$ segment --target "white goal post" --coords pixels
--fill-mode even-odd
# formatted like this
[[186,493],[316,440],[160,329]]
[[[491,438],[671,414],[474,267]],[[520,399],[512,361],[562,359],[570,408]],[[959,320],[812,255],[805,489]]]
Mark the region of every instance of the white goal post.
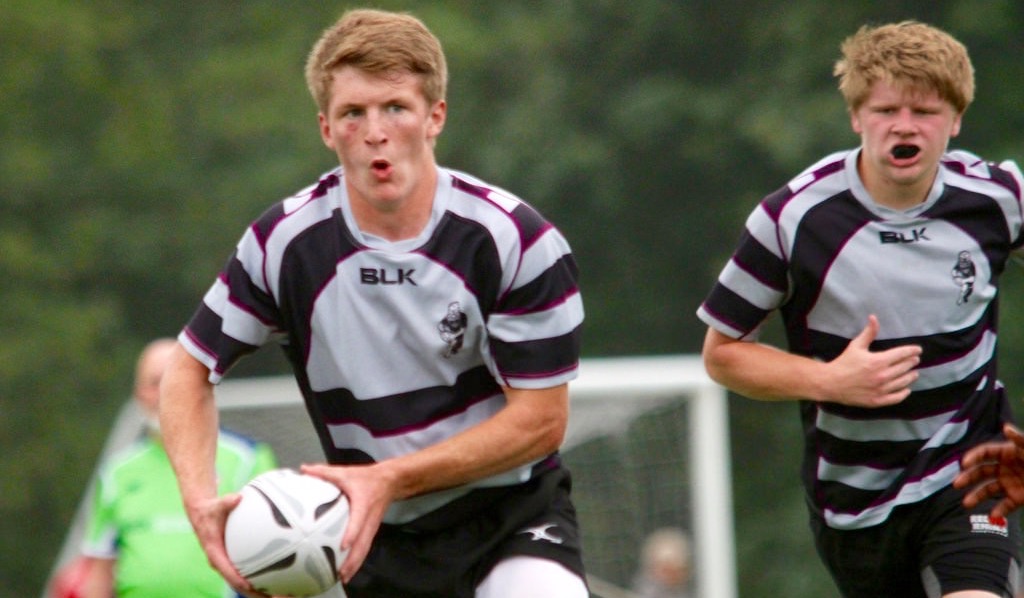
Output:
[[[727,392],[708,378],[698,355],[667,355],[582,359],[579,378],[570,384],[571,416],[562,454],[574,477],[573,494],[581,522],[583,546],[593,596],[597,598],[622,598],[633,595],[627,589],[637,565],[641,539],[653,528],[670,525],[684,528],[693,537],[694,594],[700,598],[737,598],[727,402]],[[323,459],[295,383],[290,376],[224,380],[215,390],[223,426],[272,443],[282,467]],[[142,431],[142,418],[130,400],[122,410],[104,446],[101,459],[132,441]],[[54,574],[77,554],[92,490],[90,481],[54,566]]]
[[[686,422],[681,432],[687,436],[685,444],[689,454],[671,457],[689,468],[690,521],[681,523],[693,534],[696,596],[700,598],[733,598],[737,597],[728,415],[728,392],[708,378],[699,355],[666,355],[662,356],[595,358],[582,360],[579,379],[570,384],[572,412],[564,450],[567,454],[587,436],[600,432],[609,433],[626,426],[628,421],[662,405],[685,400]],[[605,423],[602,430],[587,420],[597,416]],[[587,523],[584,519],[582,526],[585,555],[587,550]],[[588,411],[593,411],[596,416],[582,418]],[[587,490],[573,488],[576,494]]]

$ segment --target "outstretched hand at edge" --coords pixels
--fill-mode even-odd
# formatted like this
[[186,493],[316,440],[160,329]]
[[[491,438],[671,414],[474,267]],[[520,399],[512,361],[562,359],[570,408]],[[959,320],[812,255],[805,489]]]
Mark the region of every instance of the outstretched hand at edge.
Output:
[[961,460],[962,472],[953,480],[953,487],[960,489],[968,489],[963,499],[964,507],[971,508],[990,498],[1002,498],[989,513],[992,518],[1003,518],[1024,504],[1024,432],[1008,422],[1003,429],[1006,440],[987,442],[974,447],[967,451]]

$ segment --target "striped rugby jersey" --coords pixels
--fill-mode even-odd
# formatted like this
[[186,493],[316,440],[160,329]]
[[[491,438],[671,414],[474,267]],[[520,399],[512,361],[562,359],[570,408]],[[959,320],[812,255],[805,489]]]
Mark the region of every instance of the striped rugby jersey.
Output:
[[[269,342],[279,342],[289,359],[329,463],[339,464],[367,463],[407,454],[431,445],[488,419],[506,404],[500,385],[529,389],[551,388],[577,377],[583,306],[577,283],[577,267],[565,238],[533,208],[506,192],[459,172],[441,168],[430,222],[417,238],[393,243],[361,233],[350,211],[341,168],[325,174],[317,183],[268,209],[245,233],[232,256],[179,338],[188,351],[210,369],[210,381],[216,383],[240,357]],[[470,491],[468,486],[397,502],[384,518],[389,524],[406,522]],[[524,483],[533,473],[529,464],[475,483],[474,488]]]
[[766,317],[776,308],[781,312],[790,352],[826,361],[837,357],[866,324],[869,314],[877,314],[881,327],[872,351],[913,343],[923,346],[919,373],[909,398],[897,405],[875,410],[801,400],[800,411],[806,438],[802,475],[811,506],[834,528],[851,530],[883,522],[895,506],[920,501],[948,485],[959,470],[958,460],[966,447],[1000,433],[1001,422],[1011,417],[1004,390],[996,377],[997,286],[1012,251],[1022,245],[1022,176],[1014,162],[989,163],[961,150],[944,154],[938,176],[925,202],[908,211],[894,211],[872,202],[856,171],[858,149],[828,156],[764,199],[748,218],[740,244],[697,313],[706,324],[735,339],[755,340]]

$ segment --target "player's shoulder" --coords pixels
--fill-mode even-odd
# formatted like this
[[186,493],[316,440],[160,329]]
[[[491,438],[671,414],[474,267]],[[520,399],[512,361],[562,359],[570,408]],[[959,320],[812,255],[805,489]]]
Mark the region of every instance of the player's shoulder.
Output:
[[447,168],[441,168],[442,175],[449,178],[453,195],[446,209],[461,216],[476,220],[496,232],[503,228],[518,232],[525,238],[530,238],[539,233],[553,228],[550,222],[538,209],[518,195],[467,173]]
[[303,214],[309,211],[319,210],[325,213],[323,217],[335,208],[336,202],[328,201],[334,191],[340,188],[343,178],[343,172],[341,167],[336,167],[322,174],[316,181],[281,199],[267,207],[253,223],[253,227],[260,236],[265,237],[284,220]]
[[944,155],[941,161],[942,167],[956,176],[961,176],[973,179],[990,181],[1010,191],[1018,200],[1022,199],[1022,188],[1024,188],[1024,178],[1018,165],[1014,160],[1007,160],[996,162],[984,159],[972,152],[966,150],[958,149],[949,151]]
[[850,164],[850,158],[857,150],[848,149],[828,154],[805,168],[781,186],[764,197],[759,207],[772,215],[773,219],[778,219],[779,215],[795,197],[801,196],[813,201],[830,197],[849,186],[849,177],[844,173]]
[[542,217],[537,209],[518,195],[501,187],[464,172],[446,168],[442,168],[441,172],[450,179],[453,192],[460,199],[485,208],[491,208],[499,210],[514,218],[524,213],[534,214],[538,217]]
[[786,187],[795,193],[822,179],[844,171],[849,165],[849,157],[858,150],[848,149],[831,153],[821,158],[801,171],[787,183]]

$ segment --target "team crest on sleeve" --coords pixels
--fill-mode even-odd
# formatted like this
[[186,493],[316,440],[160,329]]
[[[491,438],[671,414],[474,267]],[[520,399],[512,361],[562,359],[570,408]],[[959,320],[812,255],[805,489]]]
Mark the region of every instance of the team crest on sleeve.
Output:
[[462,310],[459,302],[455,301],[449,304],[445,315],[438,324],[438,329],[441,339],[446,343],[447,348],[444,354],[446,358],[453,356],[460,351],[463,345],[463,340],[467,324],[467,316]]
[[970,297],[973,292],[976,274],[976,267],[970,252],[965,250],[958,253],[957,261],[952,270],[952,277],[954,282],[960,289],[959,295],[956,304],[961,305],[967,303]]

